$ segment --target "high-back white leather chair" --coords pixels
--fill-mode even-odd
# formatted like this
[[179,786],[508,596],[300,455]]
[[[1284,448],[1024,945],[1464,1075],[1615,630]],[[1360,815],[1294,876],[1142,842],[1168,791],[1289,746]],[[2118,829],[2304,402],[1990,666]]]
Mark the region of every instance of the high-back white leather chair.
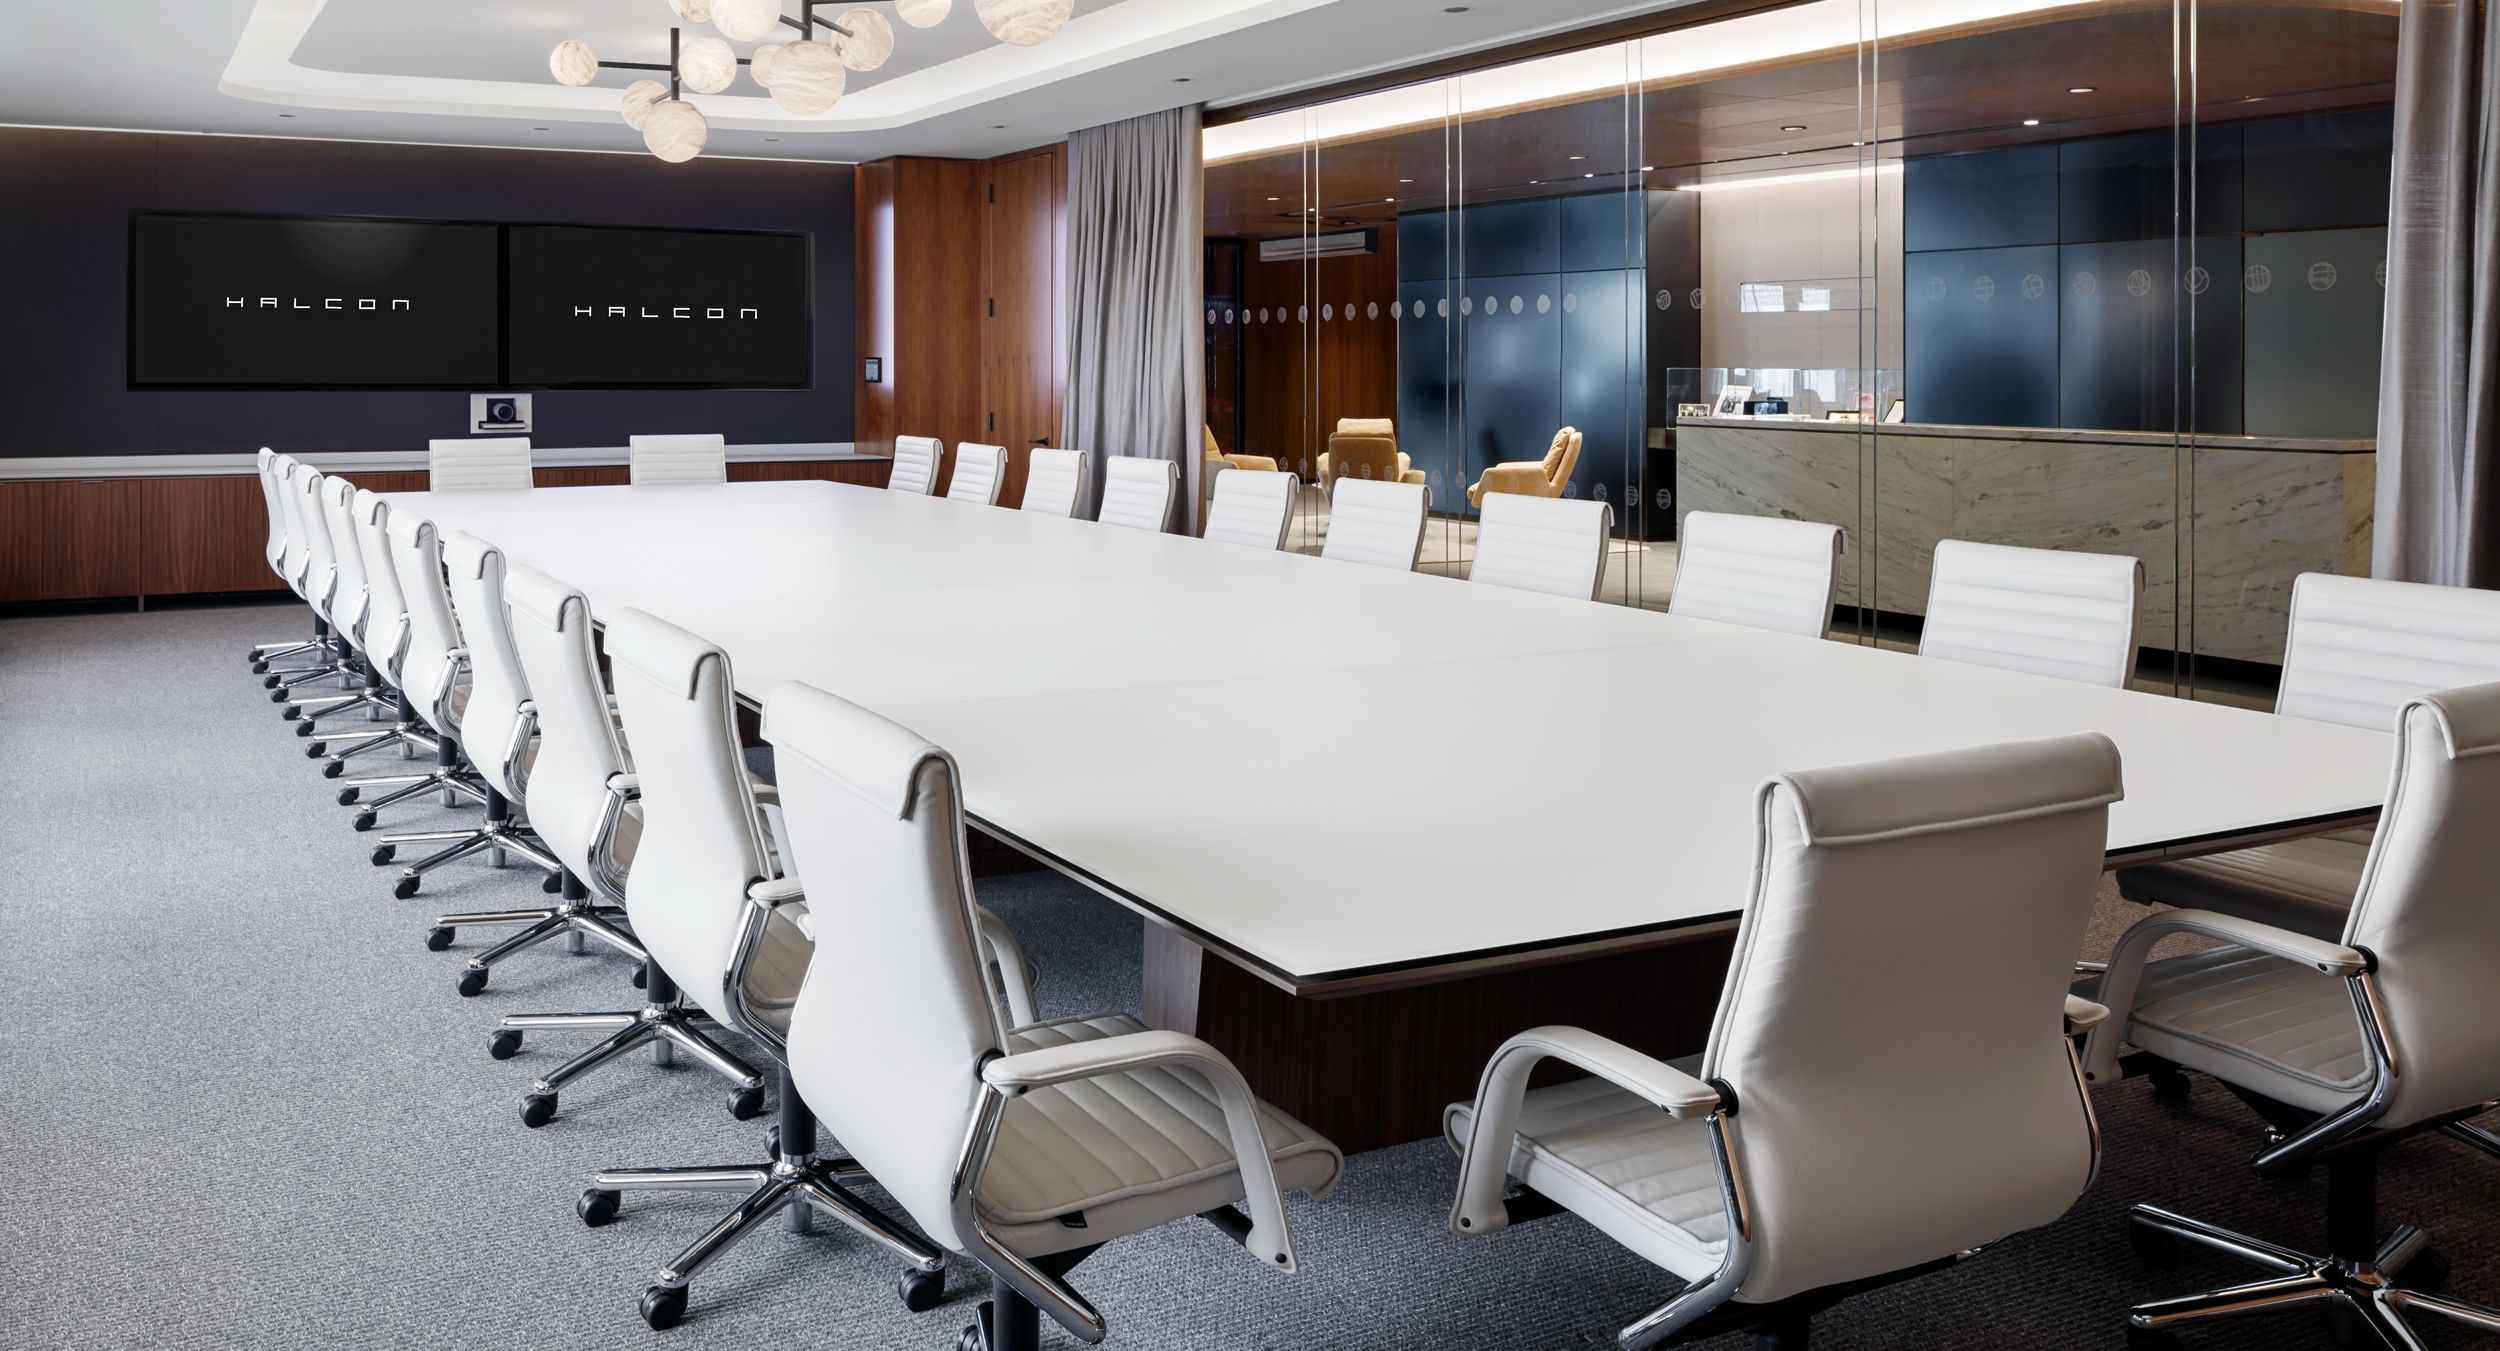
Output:
[[1266,550],[1282,549],[1290,525],[1292,508],[1299,491],[1299,480],[1292,472],[1227,469],[1216,475],[1202,538],[1207,540]]
[[1025,488],[1019,509],[1053,516],[1072,517],[1077,516],[1085,482],[1086,454],[1079,451],[1036,446],[1028,452]]
[[[335,778],[344,773],[349,758],[395,747],[404,755],[421,748],[430,753],[438,748],[435,739],[423,733],[404,688],[404,659],[409,637],[409,616],[389,543],[387,525],[389,510],[381,495],[355,487],[346,501],[343,537],[359,558],[365,580],[366,601],[359,645],[364,656],[377,706],[387,708],[393,720],[389,729],[367,735],[343,747],[331,748],[316,740],[306,754],[324,759],[323,776]],[[342,805],[358,805],[363,787],[416,783],[430,775],[402,774],[361,780],[351,785],[359,792],[344,796]]]
[[433,491],[511,489],[528,489],[535,484],[530,442],[527,437],[430,439],[429,443],[429,489]]
[[630,435],[629,439],[629,483],[634,486],[684,484],[718,484],[727,482],[724,436],[717,434]]
[[[436,793],[446,807],[463,800],[485,803],[489,794],[465,766],[458,741],[461,714],[468,700],[465,656],[450,609],[435,529],[430,521],[408,512],[392,513],[376,504],[392,565],[405,606],[406,638],[397,663],[402,700],[431,734],[436,763],[429,774],[351,780],[338,794],[338,803],[359,809],[353,827],[361,832],[374,826],[381,808]],[[428,832],[401,840],[467,840],[475,831]],[[379,867],[394,860],[398,843],[387,841],[374,849],[371,860]],[[394,786],[394,791],[370,800],[361,796],[369,786]],[[412,895],[414,888],[404,878],[399,885]]]
[[913,436],[897,436],[888,485],[888,491],[918,495],[929,495],[934,489],[941,453],[940,445],[936,438]]
[[[1950,1264],[1999,1238],[2056,1221],[2085,1190],[2097,1169],[2097,1135],[2069,1033],[2102,1011],[2068,994],[2073,954],[2083,939],[2106,846],[2108,805],[2122,796],[2118,752],[2105,736],[2084,734],[1775,776],[1758,794],[1755,879],[1708,1044],[1698,1063],[1668,1064],[1583,1029],[1546,1026],[1514,1036],[1488,1062],[1476,1100],[1451,1107],[1445,1130],[1463,1156],[1452,1231],[1475,1236],[1507,1226],[1506,1174],[1690,1283],[1685,1292],[1617,1336],[1626,1349],[1740,1330],[1802,1347],[1812,1312],[1854,1287]],[[1554,1058],[1594,1077],[1529,1089],[1530,1071]],[[1905,1054],[1952,1071],[1903,1083]]]
[[[699,637],[635,609],[610,616],[605,636],[617,700],[639,769],[642,835],[626,885],[630,918],[650,957],[649,990],[682,991],[700,1011],[643,1019],[710,1062],[697,1015],[741,1031],[773,1054],[780,1100],[775,1156],[744,1167],[614,1169],[598,1172],[576,1210],[594,1228],[614,1219],[624,1191],[746,1189],[748,1196],[689,1249],[664,1265],[641,1305],[653,1327],[667,1327],[684,1314],[691,1282],[709,1263],[778,1214],[828,1214],[878,1239],[910,1261],[900,1292],[915,1311],[934,1307],[943,1293],[942,1253],[847,1190],[851,1160],[815,1153],[816,1119],[780,1064],[791,1008],[814,951],[807,906],[778,874],[777,796],[751,778],[739,745],[732,674],[727,654]],[[846,943],[836,943],[837,962],[855,955]]]
[[1032,1351],[1039,1308],[1087,1343],[1103,1339],[1103,1319],[1063,1278],[1094,1245],[1212,1210],[1261,1267],[1290,1272],[1297,1265],[1279,1189],[1325,1194],[1343,1170],[1336,1148],[1252,1095],[1231,1063],[1206,1043],[1115,1015],[1006,1027],[986,975],[966,858],[962,801],[953,758],[909,730],[814,688],[790,683],[766,696],[764,736],[774,745],[793,865],[818,931],[844,936],[840,972],[810,974],[790,1014],[787,1053],[791,1079],[845,1147],[940,1248],[965,1254],[992,1275],[993,1297],[966,1342],[993,1351]]
[[956,447],[955,467],[945,494],[948,499],[975,502],[986,505],[996,506],[1003,486],[1006,464],[1006,450],[1001,446],[959,442]]
[[[2500,592],[2311,573],[2295,578],[2276,713],[2385,731],[2408,700],[2436,690],[2500,680]],[[2371,843],[2370,828],[2360,827],[2219,854],[2122,870],[2116,877],[2122,896],[2143,902],[2214,910],[2326,939],[2341,935]]]
[[[2401,1317],[2416,1308],[2500,1332],[2500,1311],[2402,1288],[2399,1281],[2428,1238],[2411,1224],[2382,1232],[2373,1214],[2377,1153],[2429,1128],[2457,1130],[2500,1094],[2500,905],[2491,902],[2500,869],[2500,684],[2488,683],[2410,698],[2395,717],[2395,759],[2386,805],[2343,931],[2329,940],[2210,910],[2160,911],[2133,926],[2114,949],[2099,997],[2118,1015],[2092,1033],[2086,1061],[2096,1080],[2120,1078],[2119,1044],[2223,1080],[2279,1127],[2250,1163],[2260,1174],[2285,1175],[2325,1166],[2330,1252],[2314,1256],[2144,1205],[2130,1216],[2139,1238],[2214,1249],[2258,1266],[2262,1283],[2137,1306],[2129,1320],[2136,1331],[2157,1334],[2200,1319],[2333,1302],[2390,1348],[2421,1347]],[[2223,944],[2153,962],[2149,957],[2161,939],[2183,933]],[[2489,1151],[2490,1138],[2466,1137]]]
[[1920,655],[2124,689],[2134,669],[2144,571],[2141,560],[2130,556],[2013,547],[1945,539],[1933,551],[1931,581],[1919,650]]
[[[514,816],[523,799],[529,763],[536,750],[526,687],[512,652],[510,627],[501,596],[503,560],[499,550],[459,531],[433,538],[439,555],[437,574],[448,576],[448,600],[460,636],[467,680],[453,689],[450,708],[456,719],[456,745],[484,797],[485,819],[475,829],[385,834],[371,859],[379,867],[393,862],[400,843],[439,843],[436,853],[402,868],[394,892],[403,899],[417,894],[423,875],[453,860],[481,852],[498,868],[515,853],[552,876],[563,867]],[[526,912],[495,912],[491,915],[443,917],[427,932],[426,945],[437,952],[449,947],[459,925],[523,923]],[[429,562],[414,560],[402,549],[400,577],[408,588],[427,586]],[[460,992],[472,995],[485,986],[483,968],[460,977]],[[412,617],[428,603],[411,589]]]
[[1174,461],[1114,455],[1104,458],[1103,499],[1096,518],[1099,523],[1155,531],[1167,529],[1178,485],[1179,467]]
[[1472,581],[1578,599],[1596,599],[1602,588],[1613,518],[1611,506],[1603,501],[1497,492],[1486,494],[1481,506],[1475,556],[1468,577]]
[[[363,601],[360,569],[352,566],[345,574],[332,529],[332,510],[325,494],[332,490],[333,479],[298,461],[288,486],[291,505],[290,528],[300,528],[307,553],[302,592],[312,607],[330,647],[330,656],[314,669],[264,683],[272,690],[271,701],[280,705],[281,719],[298,723],[297,736],[315,736],[312,721],[329,713],[364,707],[353,627]],[[301,685],[334,677],[351,685],[348,693],[296,697],[294,691]]]
[[1679,532],[1678,564],[1669,600],[1669,613],[1821,638],[1830,623],[1843,535],[1838,525],[1695,511],[1685,517]]
[[[285,505],[281,495],[280,476],[287,459],[264,445],[255,456],[256,473],[263,497],[267,527],[263,554],[273,573],[292,590],[297,588],[289,562],[292,552]],[[252,645],[247,657],[254,674],[268,674],[271,661],[313,652],[325,647],[319,631],[313,639],[274,641]],[[265,683],[265,687],[275,687],[275,681]]]
[[1321,552],[1322,558],[1411,571],[1417,561],[1429,513],[1429,489],[1424,485],[1394,481],[1339,477],[1332,489],[1330,520]]

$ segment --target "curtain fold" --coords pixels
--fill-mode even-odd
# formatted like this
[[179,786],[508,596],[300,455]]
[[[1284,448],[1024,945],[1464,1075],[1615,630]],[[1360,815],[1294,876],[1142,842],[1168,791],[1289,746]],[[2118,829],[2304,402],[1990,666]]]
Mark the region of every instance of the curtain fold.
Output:
[[[1080,131],[1069,140],[1068,221],[1067,381],[1060,444],[1102,459],[1121,454],[1179,462],[1182,490],[1171,524],[1194,534],[1201,488],[1203,383],[1201,317],[1203,287],[1201,113],[1194,105]],[[1105,474],[1098,467],[1089,482],[1090,506],[1098,507]]]
[[2495,0],[2407,0],[2400,31],[2378,445],[2372,573],[2383,578],[2484,587],[2500,585],[2500,397],[2500,100],[2500,36],[2494,26]]

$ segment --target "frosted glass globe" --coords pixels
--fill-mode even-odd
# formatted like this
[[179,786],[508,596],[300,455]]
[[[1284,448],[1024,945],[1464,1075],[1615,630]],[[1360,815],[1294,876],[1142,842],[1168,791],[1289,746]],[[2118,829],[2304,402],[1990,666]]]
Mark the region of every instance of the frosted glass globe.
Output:
[[722,36],[737,42],[758,42],[774,35],[783,14],[779,0],[710,0],[711,22]]
[[595,78],[597,71],[597,59],[593,51],[586,43],[576,40],[561,43],[553,49],[550,59],[550,68],[556,80],[563,85],[577,87],[587,85]]
[[670,0],[670,7],[681,19],[693,23],[707,22],[710,17],[710,5],[707,0]]
[[623,118],[630,127],[639,130],[643,128],[650,110],[656,103],[666,100],[669,92],[666,84],[648,79],[634,82],[625,90],[620,106]]
[[657,158],[673,163],[689,161],[700,153],[708,136],[708,121],[698,108],[681,100],[662,100],[651,107],[641,128],[646,146]]
[[896,0],[896,10],[899,17],[912,26],[919,28],[928,28],[944,20],[950,12],[952,0]]
[[773,59],[782,49],[783,44],[775,43],[756,47],[749,58],[748,71],[750,76],[758,86],[769,89],[771,82],[771,71]]
[[716,36],[703,35],[684,42],[679,53],[679,74],[685,86],[699,93],[716,93],[728,88],[735,79],[739,68],[737,55],[728,42]]
[[1002,41],[1019,46],[1034,46],[1056,34],[1071,16],[1075,0],[976,0],[975,8],[981,22],[990,33]]
[[812,116],[829,110],[843,95],[847,74],[835,50],[823,42],[788,43],[775,57],[772,69],[772,98],[784,110],[800,116]]
[[889,22],[877,11],[862,8],[846,11],[836,21],[841,28],[849,30],[849,36],[834,35],[832,43],[844,66],[851,70],[864,72],[876,70],[890,57],[894,48],[894,32]]

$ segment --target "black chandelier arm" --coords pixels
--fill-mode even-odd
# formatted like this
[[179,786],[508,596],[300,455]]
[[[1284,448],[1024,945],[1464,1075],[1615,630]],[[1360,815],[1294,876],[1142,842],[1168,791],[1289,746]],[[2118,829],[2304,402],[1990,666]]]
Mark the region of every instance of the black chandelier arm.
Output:
[[813,29],[818,26],[825,27],[846,38],[856,36],[851,30],[832,20],[816,18],[815,11],[819,6],[837,3],[842,0],[802,0],[803,19],[794,19],[784,15],[778,20],[782,25],[798,30],[802,35],[803,40],[813,41]]

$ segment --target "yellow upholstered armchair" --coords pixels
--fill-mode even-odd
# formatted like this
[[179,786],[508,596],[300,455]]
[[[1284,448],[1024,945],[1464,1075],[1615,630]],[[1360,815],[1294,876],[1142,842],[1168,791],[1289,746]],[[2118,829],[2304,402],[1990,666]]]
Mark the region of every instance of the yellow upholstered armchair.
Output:
[[1468,488],[1470,504],[1481,508],[1485,495],[1491,491],[1543,497],[1559,497],[1572,474],[1584,438],[1575,428],[1565,427],[1557,431],[1542,461],[1503,462],[1489,467],[1477,483]]
[[1242,454],[1227,455],[1221,451],[1219,442],[1210,426],[1202,424],[1203,452],[1206,459],[1226,462],[1233,467],[1249,470],[1273,472],[1278,468],[1274,458]]
[[1393,419],[1341,418],[1319,460],[1318,482],[1324,487],[1331,486],[1337,477],[1361,477],[1420,484],[1427,482],[1424,472],[1413,469],[1409,455],[1397,450]]

